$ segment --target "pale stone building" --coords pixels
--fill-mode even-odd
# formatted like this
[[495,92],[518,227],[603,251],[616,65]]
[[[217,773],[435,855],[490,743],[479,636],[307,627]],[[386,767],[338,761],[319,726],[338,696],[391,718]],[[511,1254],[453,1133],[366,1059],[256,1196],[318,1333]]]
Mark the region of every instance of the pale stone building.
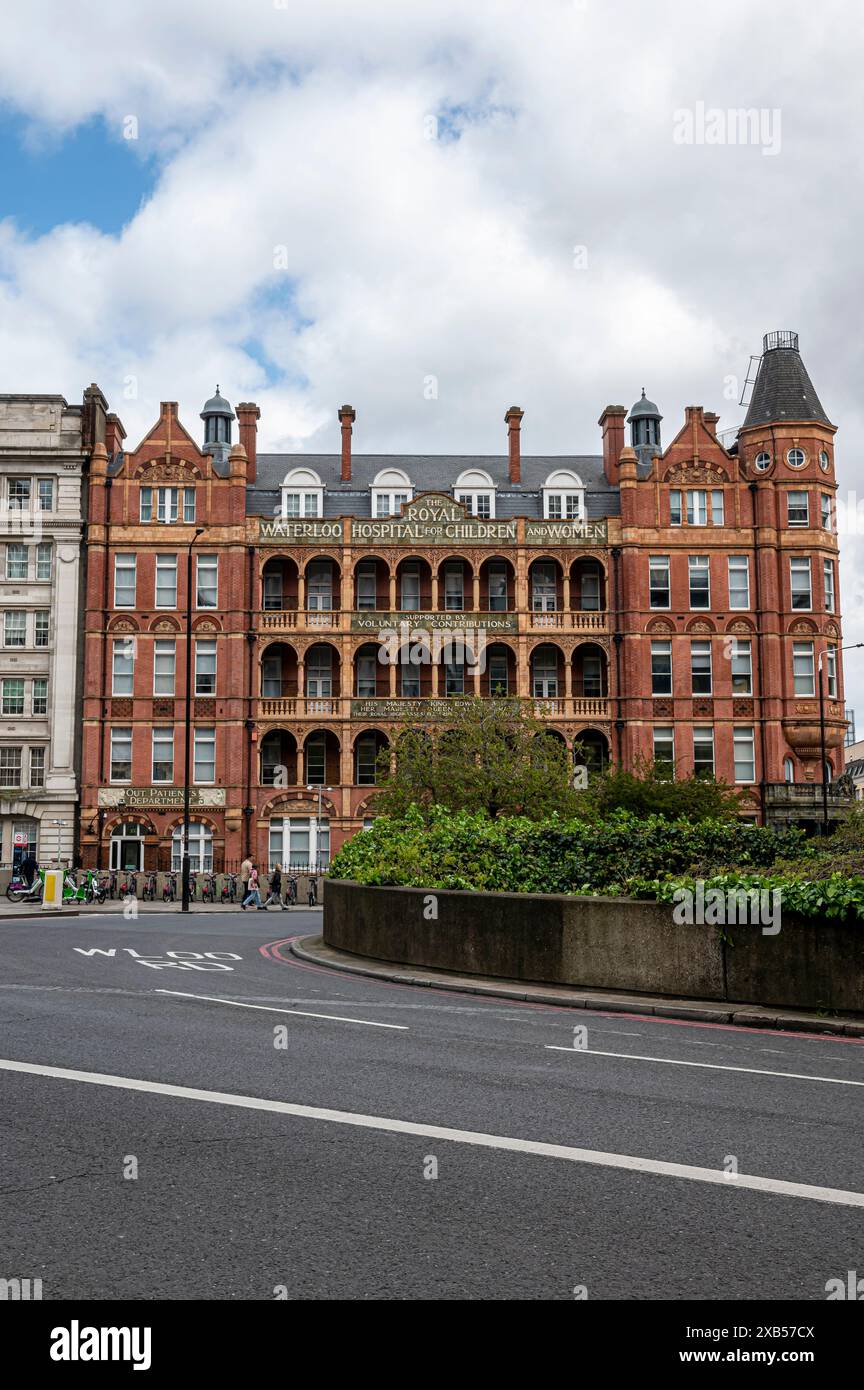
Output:
[[93,436],[104,438],[105,403],[97,387],[87,389],[82,405],[70,405],[59,395],[0,395],[0,729],[0,863],[6,869],[31,849],[42,864],[73,861],[76,849],[82,653],[79,640],[81,608],[86,472]]

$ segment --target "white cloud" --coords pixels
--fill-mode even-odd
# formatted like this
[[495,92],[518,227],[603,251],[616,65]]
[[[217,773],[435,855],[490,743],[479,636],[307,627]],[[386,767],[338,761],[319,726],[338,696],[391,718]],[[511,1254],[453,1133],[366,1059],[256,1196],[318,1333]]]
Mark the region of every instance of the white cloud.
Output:
[[[441,0],[434,6],[393,5],[392,0],[317,0],[315,6],[205,0],[56,4],[31,0],[4,27],[0,79],[7,103],[28,116],[37,141],[101,115],[118,138],[124,115],[138,116],[141,152],[158,151],[162,171],[153,195],[118,237],[76,224],[33,239],[0,222],[0,363],[5,390],[62,390],[71,398],[97,379],[135,441],[151,425],[162,397],[177,398],[190,427],[217,380],[232,400],[257,398],[265,447],[336,448],[338,404],[355,404],[357,449],[504,451],[504,408],[523,405],[525,451],[595,451],[599,410],[609,401],[630,403],[644,384],[663,411],[666,439],[676,432],[686,403],[701,401],[734,426],[743,413],[723,395],[728,375],[741,377],[765,330],[795,327],[814,383],[837,424],[840,479],[864,493],[853,445],[861,430],[859,190],[848,175],[858,159],[858,57],[841,4],[639,3],[635,0]],[[723,109],[756,106],[782,110],[782,152],[770,159],[751,147],[674,145],[673,112],[701,101]],[[848,544],[843,567],[848,642],[864,635],[848,597],[862,589]],[[427,140],[427,116],[450,111],[461,138]],[[864,714],[864,663],[850,656],[847,681]],[[437,400],[423,397],[428,376],[438,378]],[[576,246],[587,248],[587,267],[573,266]]]

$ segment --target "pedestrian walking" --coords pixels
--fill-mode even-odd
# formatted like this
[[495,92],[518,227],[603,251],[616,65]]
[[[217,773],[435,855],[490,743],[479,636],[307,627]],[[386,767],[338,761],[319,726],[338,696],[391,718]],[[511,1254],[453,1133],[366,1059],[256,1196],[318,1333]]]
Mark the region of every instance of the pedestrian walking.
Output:
[[241,905],[242,908],[245,912],[246,907],[254,902],[258,910],[265,910],[261,901],[259,881],[259,876],[257,868],[254,864],[251,864],[249,877],[246,887],[248,891]]
[[277,863],[274,867],[270,877],[268,895],[264,902],[265,909],[272,903],[285,910],[282,901],[281,895],[282,889],[282,882],[281,865]]
[[241,903],[248,893],[249,889],[249,882],[253,867],[251,859],[247,856],[242,863],[240,872],[241,886]]
[[22,860],[20,864],[20,871],[23,881],[27,884],[28,888],[32,886],[35,877],[38,870],[38,863],[32,852],[29,852]]

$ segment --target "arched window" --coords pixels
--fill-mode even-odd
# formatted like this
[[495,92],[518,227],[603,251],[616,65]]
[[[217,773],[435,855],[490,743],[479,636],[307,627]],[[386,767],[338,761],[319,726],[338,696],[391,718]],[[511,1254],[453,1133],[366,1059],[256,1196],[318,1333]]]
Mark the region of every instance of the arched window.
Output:
[[413,498],[413,486],[408,476],[402,469],[388,468],[379,471],[371,486],[373,516],[380,518],[399,515],[402,505]]
[[[191,821],[189,831],[189,848],[190,872],[207,872],[213,870],[212,830],[199,822]],[[175,828],[172,838],[172,870],[179,873],[182,868],[182,851],[183,829],[182,825]]]
[[543,486],[544,518],[555,520],[583,520],[585,515],[584,504],[584,488],[580,477],[571,470],[557,470],[548,476]]
[[320,518],[323,514],[323,501],[324,489],[319,475],[312,468],[298,467],[288,472],[282,484],[282,516],[289,518]]
[[795,781],[795,773],[794,760],[788,756],[784,760],[784,779],[787,784],[793,784]]
[[456,500],[465,503],[471,515],[484,519],[495,518],[495,485],[490,475],[482,469],[469,469],[462,472],[457,479],[453,489]]

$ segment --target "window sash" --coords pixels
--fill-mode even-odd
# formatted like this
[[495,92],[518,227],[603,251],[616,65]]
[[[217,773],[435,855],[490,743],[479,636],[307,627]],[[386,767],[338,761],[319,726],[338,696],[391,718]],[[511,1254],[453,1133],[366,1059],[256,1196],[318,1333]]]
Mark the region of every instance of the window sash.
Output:
[[806,557],[790,557],[790,574],[791,606],[793,610],[801,610],[808,611],[812,609],[812,585],[810,560]]
[[215,779],[215,728],[196,728],[194,732],[193,753],[193,761],[194,769],[193,776],[195,783],[213,783]]
[[669,557],[655,557],[649,557],[649,604],[652,609],[661,608],[666,609],[670,607],[671,594],[670,583],[670,564]]
[[691,678],[693,695],[710,695],[712,691],[712,655],[710,642],[694,641],[691,644]]
[[741,557],[731,556],[728,560],[728,572],[729,604],[731,609],[740,610],[747,610],[750,606],[749,557]]
[[154,677],[153,694],[161,696],[174,696],[175,692],[176,670],[176,641],[172,639],[157,639],[154,644]]
[[135,554],[117,553],[114,558],[114,608],[134,608],[136,604],[137,558]]
[[196,609],[214,609],[218,607],[218,556],[200,555],[196,557]]
[[7,580],[28,580],[28,547],[21,543],[6,543],[6,564],[5,575]]
[[126,638],[113,641],[112,660],[112,695],[132,695],[134,690],[135,649],[133,640]]
[[710,570],[708,558],[699,556],[688,556],[689,593],[690,610],[704,610],[710,608]]
[[198,639],[195,645],[195,695],[210,695],[215,694],[216,687],[217,655],[215,639]]
[[132,766],[132,732],[130,728],[115,728],[110,731],[110,781],[130,781]]
[[156,555],[156,574],[155,607],[165,609],[173,609],[177,607],[177,555]]
[[795,642],[793,646],[793,672],[794,694],[811,697],[815,695],[815,669],[814,646],[813,642]]
[[658,641],[651,643],[651,671],[652,695],[672,695],[672,642]]
[[152,777],[154,783],[169,783],[173,781],[174,775],[174,740],[173,729],[153,729],[152,734]]
[[733,729],[733,746],[734,774],[736,783],[752,783],[755,779],[755,730],[751,727]]

